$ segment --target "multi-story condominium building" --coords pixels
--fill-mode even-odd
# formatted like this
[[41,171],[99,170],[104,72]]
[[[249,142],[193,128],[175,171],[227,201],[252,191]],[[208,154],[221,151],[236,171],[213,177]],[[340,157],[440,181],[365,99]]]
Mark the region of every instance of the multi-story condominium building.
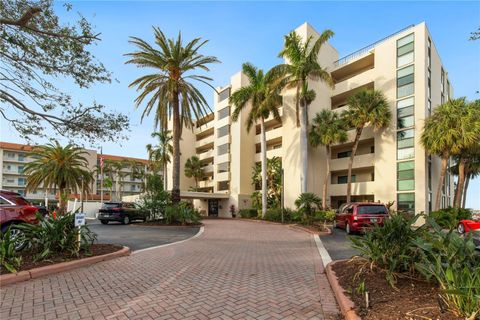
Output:
[[[111,177],[112,185],[109,189],[104,182],[104,200],[116,199],[126,195],[134,195],[142,192],[144,181],[140,176],[132,175],[134,163],[138,171],[142,170],[146,173],[148,161],[144,159],[132,158],[105,154],[101,155],[94,150],[85,149],[85,156],[88,161],[88,168],[93,174],[94,180],[90,188],[91,193],[87,197],[88,200],[100,200],[101,196],[101,184],[100,167],[101,157],[103,157],[104,163],[104,178]],[[44,200],[45,196],[54,201],[56,197],[56,190],[53,188],[46,190],[42,187],[26,193],[26,185],[28,177],[23,172],[25,164],[34,160],[29,155],[33,147],[28,145],[4,142],[0,142],[0,189],[17,192],[23,195],[29,200],[38,201]],[[115,172],[108,172],[112,163],[120,163],[124,166],[118,166]]]
[[[388,100],[392,114],[392,123],[385,129],[378,132],[367,126],[363,131],[353,165],[352,180],[352,201],[394,201],[394,209],[415,212],[430,212],[435,198],[441,160],[435,156],[428,156],[420,143],[420,138],[424,119],[430,115],[433,109],[453,96],[453,89],[425,22],[401,30],[342,58],[334,47],[327,43],[319,51],[319,63],[331,73],[335,83],[333,89],[320,81],[309,81],[309,88],[316,90],[316,98],[309,107],[308,116],[310,123],[316,113],[324,109],[340,112],[348,108],[347,98],[363,89],[373,89],[382,91]],[[184,129],[181,144],[182,167],[188,156],[197,155],[205,163],[206,179],[200,183],[201,191],[214,193],[203,199],[200,194],[194,205],[210,213],[228,217],[232,204],[238,209],[251,207],[250,195],[256,190],[251,181],[252,168],[260,159],[260,131],[258,127],[247,133],[245,124],[248,108],[241,112],[238,121],[233,122],[231,118],[232,107],[228,101],[231,93],[248,83],[246,76],[239,72],[231,77],[230,84],[216,91],[213,112],[197,122],[193,130]],[[279,109],[282,121],[271,118],[266,121],[267,157],[280,156],[284,172],[284,206],[294,208],[294,202],[301,192],[300,129],[296,124],[295,103],[295,92],[291,90],[283,93],[283,104]],[[348,142],[332,146],[331,156],[331,173],[327,203],[335,209],[346,200],[348,158],[356,131],[350,129]],[[321,195],[325,171],[326,156],[323,148],[308,147],[308,191]],[[453,178],[447,175],[445,187],[442,191],[442,207],[450,206],[453,199]],[[309,37],[318,38],[319,33],[306,22],[295,30],[304,41]],[[194,185],[193,180],[181,175],[181,190],[185,190]],[[169,171],[171,184],[171,165]]]

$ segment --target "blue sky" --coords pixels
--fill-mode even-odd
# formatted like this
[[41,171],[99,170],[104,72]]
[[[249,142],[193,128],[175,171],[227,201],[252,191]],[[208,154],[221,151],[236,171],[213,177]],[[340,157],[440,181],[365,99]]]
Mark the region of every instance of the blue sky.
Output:
[[[175,2],[115,2],[75,1],[72,12],[66,13],[61,2],[56,4],[57,12],[64,22],[75,17],[76,12],[80,12],[94,24],[96,31],[100,32],[102,41],[90,49],[118,79],[111,84],[97,85],[85,91],[80,91],[65,81],[59,80],[59,86],[84,103],[94,100],[129,115],[131,121],[132,131],[128,134],[129,140],[116,143],[104,143],[103,150],[107,153],[146,158],[145,144],[153,142],[149,134],[154,130],[151,118],[140,124],[140,110],[134,111],[133,103],[136,93],[134,89],[128,89],[128,84],[146,71],[123,63],[127,60],[123,55],[135,49],[128,42],[128,36],[135,36],[152,41],[152,26],[158,26],[169,36],[175,36],[180,29],[184,38],[202,37],[211,41],[204,47],[203,53],[217,56],[223,63],[212,66],[210,76],[214,79],[213,86],[222,86],[227,84],[231,75],[239,71],[242,62],[249,61],[261,68],[267,69],[282,61],[276,57],[282,46],[282,36],[306,21],[319,31],[328,28],[336,33],[330,42],[343,56],[409,25],[426,21],[455,91],[455,96],[466,96],[470,99],[479,99],[480,95],[475,92],[480,89],[480,41],[468,41],[469,34],[480,26],[480,4],[475,2]],[[476,180],[470,187],[469,206],[480,208],[480,181]],[[5,141],[22,142],[6,123],[1,121],[1,139]],[[202,91],[209,102],[213,101],[211,90],[204,87]]]

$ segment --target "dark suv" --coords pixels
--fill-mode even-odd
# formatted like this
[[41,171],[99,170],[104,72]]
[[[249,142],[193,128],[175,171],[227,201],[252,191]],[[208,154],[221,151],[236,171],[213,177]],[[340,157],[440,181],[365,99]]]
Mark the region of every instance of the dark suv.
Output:
[[[38,222],[36,218],[37,211],[44,215],[46,212],[44,208],[40,208],[31,204],[19,194],[11,191],[0,190],[0,229],[2,233],[6,232],[8,229],[10,232],[10,237],[13,241],[20,236],[21,231],[15,226],[24,223],[34,224]],[[21,250],[25,245],[25,243],[16,241],[18,242],[14,245],[16,250]]]
[[102,224],[107,224],[111,221],[115,221],[120,222],[123,224],[128,224],[132,221],[137,220],[141,220],[146,221],[147,217],[147,212],[141,209],[137,204],[128,202],[105,202],[99,212],[98,218]]

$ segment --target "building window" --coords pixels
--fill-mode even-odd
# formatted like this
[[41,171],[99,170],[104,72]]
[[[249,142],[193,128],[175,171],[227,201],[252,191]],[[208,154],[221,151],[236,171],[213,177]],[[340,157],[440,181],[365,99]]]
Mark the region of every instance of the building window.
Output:
[[229,152],[229,144],[227,143],[219,146],[218,145],[217,151],[217,155],[220,155],[218,156],[225,154]]
[[411,95],[414,93],[414,66],[412,65],[407,67],[406,67],[397,71],[397,98],[399,98]]
[[414,35],[413,33],[411,34],[398,40],[397,43],[397,67],[401,67],[408,64],[412,63],[414,60]]
[[17,168],[17,172],[20,174],[22,174],[24,170],[24,166],[18,166]]
[[440,86],[441,91],[443,94],[444,90],[445,86],[444,87],[445,81],[445,73],[443,68],[441,68],[441,76],[440,83],[441,81]]
[[414,125],[414,99],[415,98],[411,97],[406,99],[398,101],[397,104],[397,127],[398,129],[402,129],[410,127]]
[[344,151],[346,152],[341,152],[337,153],[337,158],[346,158],[351,156],[351,151]]
[[217,165],[217,173],[221,173],[228,172],[229,170],[229,162],[224,162]]
[[26,184],[26,178],[18,178],[18,185],[21,186],[25,186]]
[[450,100],[450,83],[448,79],[447,82],[446,97],[447,101]]
[[218,111],[218,120],[222,119],[226,117],[230,116],[230,106],[228,106]]
[[400,160],[409,159],[414,157],[414,129],[408,129],[401,131],[397,132],[397,159]]
[[401,212],[415,213],[415,193],[401,193],[397,194],[397,210]]
[[224,191],[229,190],[229,181],[222,181],[218,183],[218,190],[220,191]]
[[428,68],[431,68],[431,40],[432,39],[428,38],[427,45],[427,64]]
[[375,153],[375,147],[373,144],[370,148],[370,153]]
[[400,191],[413,190],[415,189],[414,174],[414,170],[415,166],[414,161],[404,161],[406,162],[401,162],[397,163],[397,190]]
[[[338,184],[344,184],[348,183],[348,176],[344,175],[346,176],[338,176],[337,181]],[[351,177],[352,183],[356,182],[356,175],[352,175]]]
[[23,154],[18,154],[18,161],[25,161],[25,158]]
[[217,138],[219,138],[225,136],[229,134],[230,126],[231,125],[226,125],[222,127],[217,129]]
[[431,97],[431,73],[430,68],[427,73],[427,95],[430,100]]
[[431,100],[432,99],[428,98],[427,105],[428,112],[428,116],[432,115],[431,114]]
[[220,102],[230,97],[230,88],[228,88],[222,91],[218,94],[218,102]]
[[21,195],[21,196],[25,196],[25,190],[24,189],[21,189],[17,190],[17,193]]
[[15,154],[10,152],[7,152],[6,154],[7,158],[14,158],[15,156]]

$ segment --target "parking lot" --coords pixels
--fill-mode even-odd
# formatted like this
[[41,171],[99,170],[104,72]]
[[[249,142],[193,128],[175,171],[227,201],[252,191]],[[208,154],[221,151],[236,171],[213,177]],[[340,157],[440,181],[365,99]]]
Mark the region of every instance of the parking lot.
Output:
[[97,234],[98,238],[98,243],[106,243],[122,245],[128,247],[133,251],[171,243],[187,239],[195,235],[199,231],[199,227],[186,227],[164,226],[142,226],[138,223],[134,223],[127,225],[123,225],[119,223],[113,222],[107,225],[103,225],[97,220],[88,220],[87,223],[91,230]]
[[[351,246],[351,244],[347,237],[346,232],[342,229],[338,229],[334,228],[332,235],[327,235],[321,237],[322,242],[329,254],[333,261],[334,260],[348,259],[356,255],[358,255],[358,251],[354,250]],[[355,237],[358,237],[362,235],[352,235]]]

